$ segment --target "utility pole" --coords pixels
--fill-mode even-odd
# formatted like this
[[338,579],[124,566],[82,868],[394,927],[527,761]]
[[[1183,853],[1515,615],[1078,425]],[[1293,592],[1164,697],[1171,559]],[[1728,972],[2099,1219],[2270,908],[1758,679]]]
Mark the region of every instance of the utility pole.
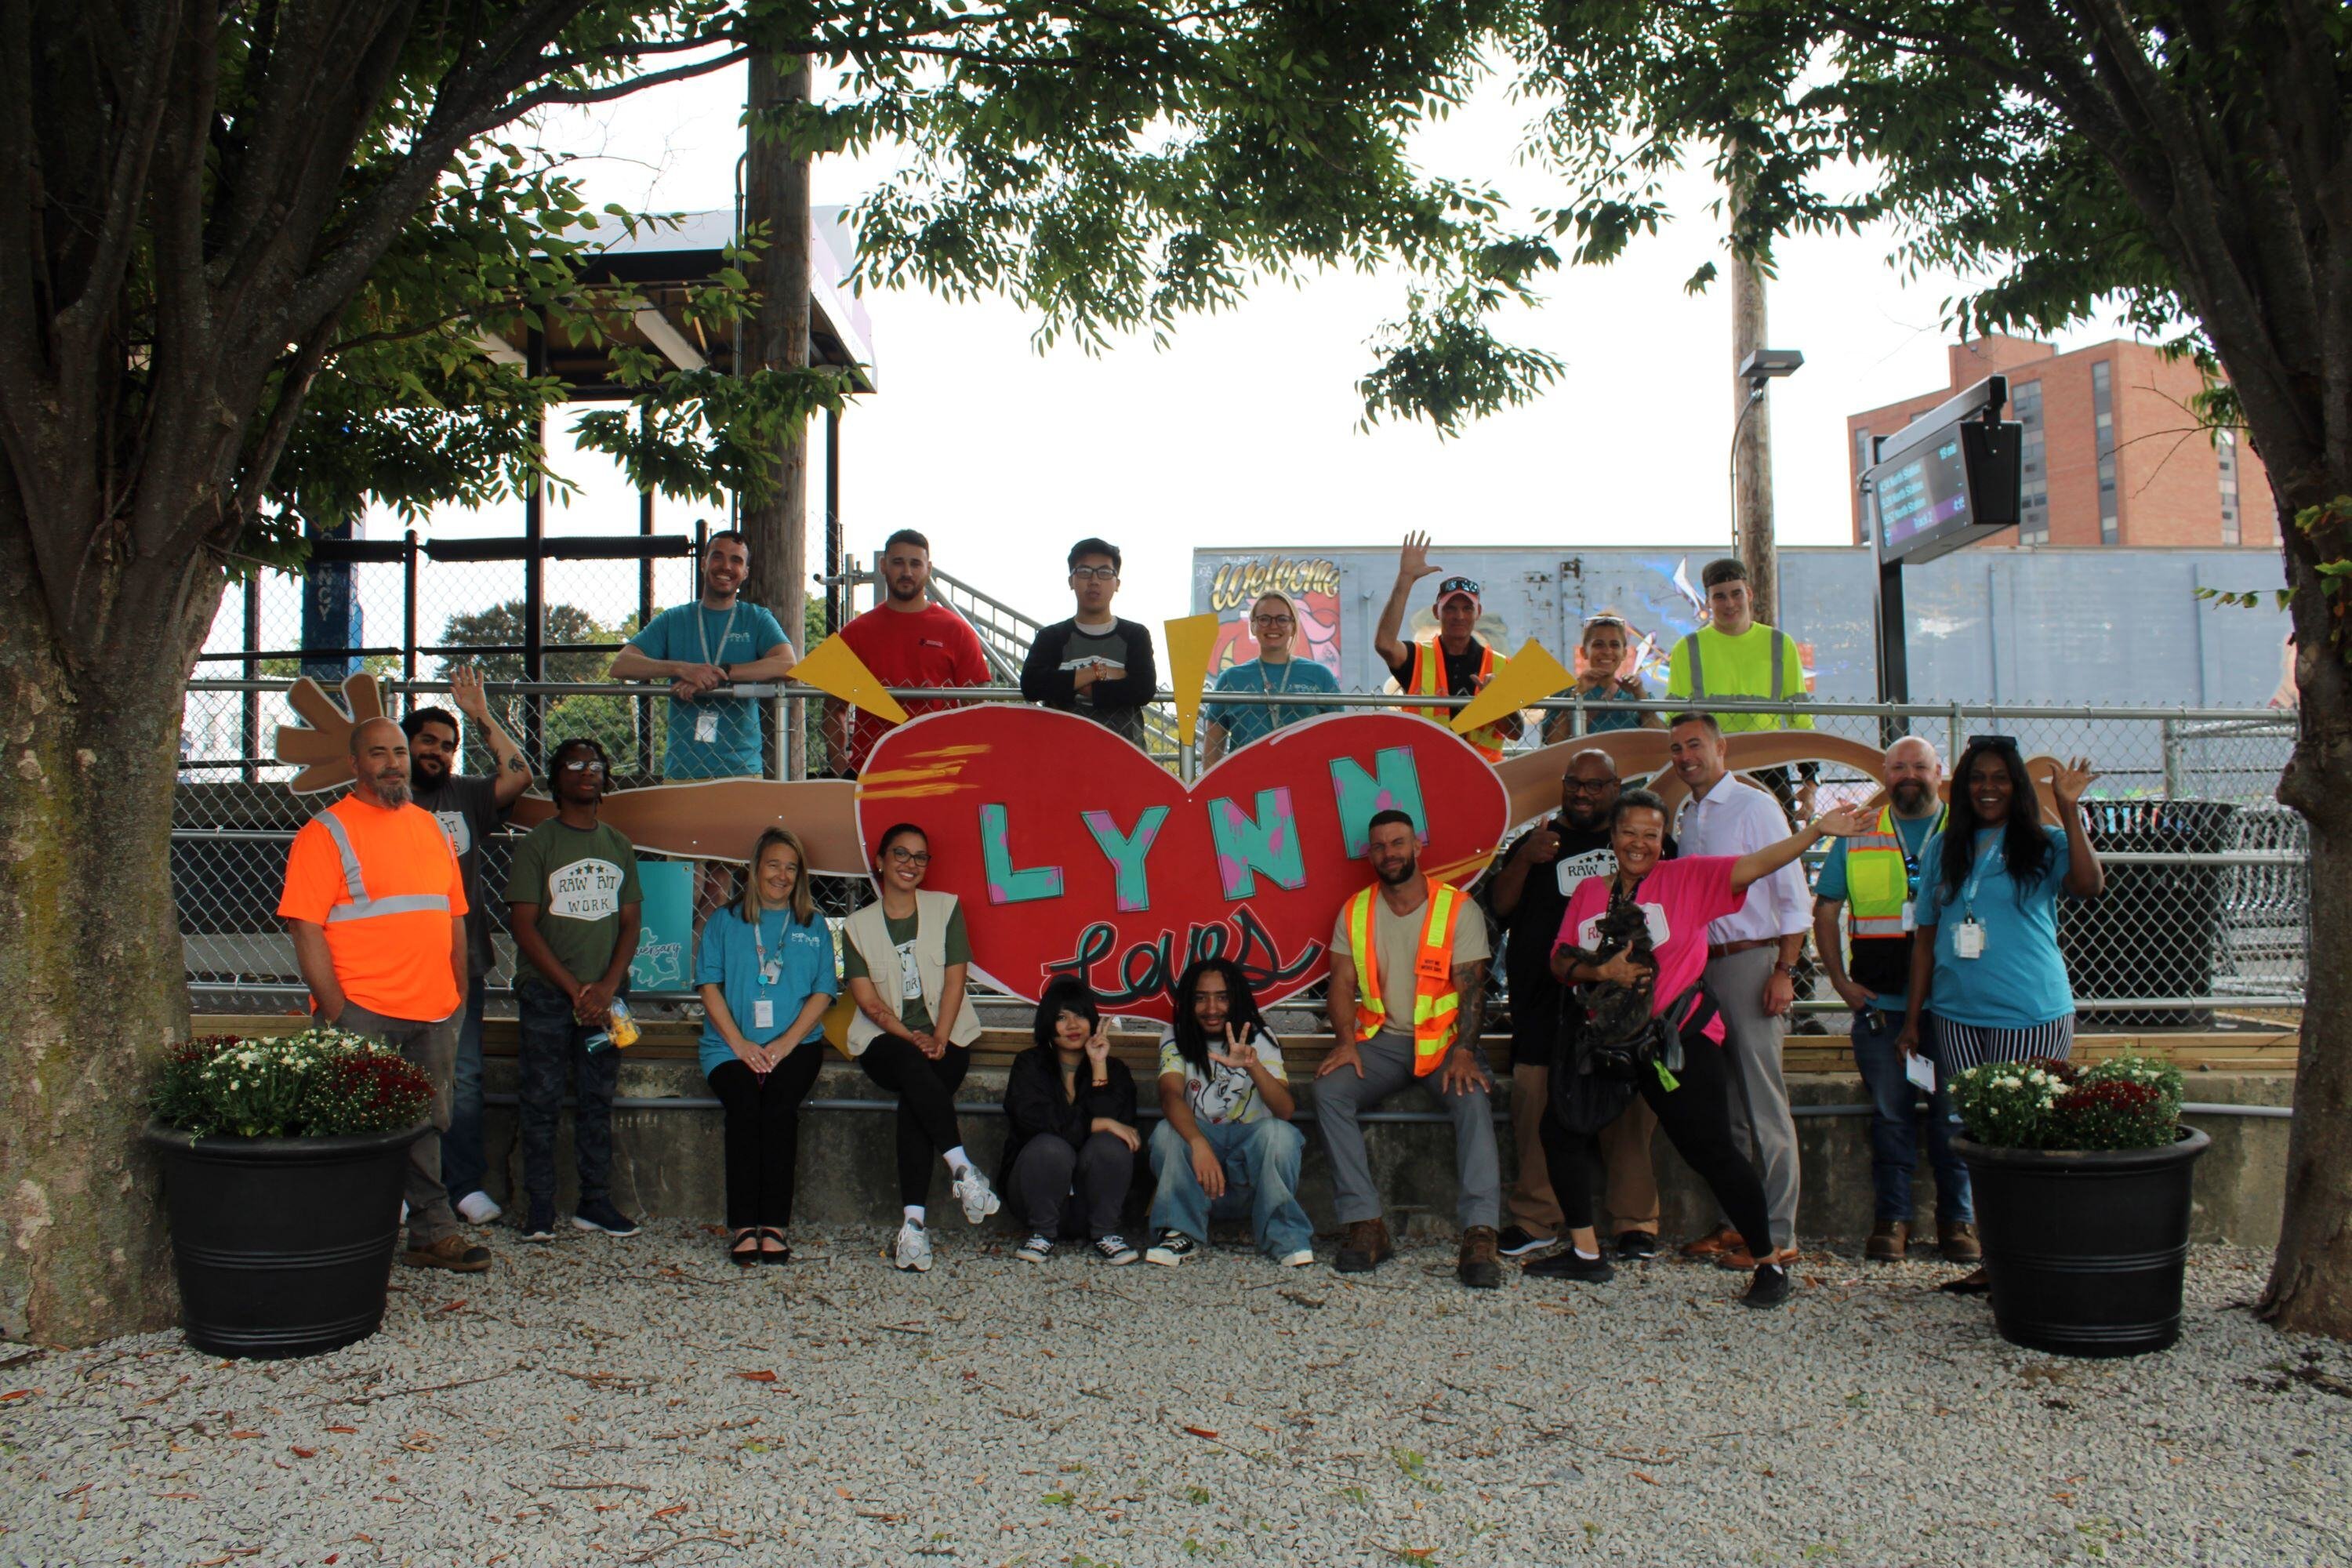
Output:
[[[1737,428],[1732,459],[1734,552],[1748,571],[1754,618],[1777,626],[1778,571],[1771,483],[1769,383],[1752,384],[1736,374],[1734,384]],[[1734,250],[1730,262],[1730,289],[1733,320],[1732,363],[1738,368],[1766,344],[1768,335],[1765,278],[1762,268]],[[1735,233],[1743,201],[1735,178],[1730,198]]]
[[[810,74],[803,58],[763,48],[753,51],[749,62],[747,160],[743,219],[747,230],[762,225],[767,244],[751,275],[761,303],[746,331],[741,373],[806,369],[810,353],[810,161],[760,129],[770,118],[809,101]],[[772,610],[796,650],[805,655],[808,456],[804,427],[781,445],[772,471],[775,487],[762,499],[744,504],[740,516],[751,560],[744,596]],[[797,773],[805,752],[803,703],[785,704],[793,731],[788,751]]]

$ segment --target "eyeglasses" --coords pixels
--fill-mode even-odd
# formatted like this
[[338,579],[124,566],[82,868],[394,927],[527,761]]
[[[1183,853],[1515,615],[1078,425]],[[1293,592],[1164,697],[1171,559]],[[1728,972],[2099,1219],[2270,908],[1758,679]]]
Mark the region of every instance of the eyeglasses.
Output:
[[894,862],[926,868],[933,858],[929,852],[913,851],[895,846],[887,851],[888,858]]
[[1563,792],[1574,794],[1601,794],[1618,790],[1622,782],[1614,778],[1593,780],[1580,780],[1571,777],[1565,777],[1561,780]]
[[1438,586],[1437,595],[1441,599],[1453,594],[1463,593],[1477,597],[1483,595],[1480,582],[1468,577],[1456,575],[1443,580]]
[[1983,747],[1988,749],[2015,752],[2020,751],[2020,743],[2015,737],[2005,734],[1988,733],[1974,735],[1968,738],[1967,744],[1969,748]]
[[562,771],[572,773],[603,773],[605,770],[605,764],[600,761],[591,760],[574,760],[561,764]]
[[1075,583],[1083,583],[1090,580],[1100,582],[1116,582],[1118,577],[1118,569],[1114,566],[1103,566],[1088,567],[1082,566],[1071,568],[1070,578]]
[[1295,623],[1293,617],[1286,616],[1253,616],[1251,619],[1251,626],[1271,629],[1278,629],[1292,626]]

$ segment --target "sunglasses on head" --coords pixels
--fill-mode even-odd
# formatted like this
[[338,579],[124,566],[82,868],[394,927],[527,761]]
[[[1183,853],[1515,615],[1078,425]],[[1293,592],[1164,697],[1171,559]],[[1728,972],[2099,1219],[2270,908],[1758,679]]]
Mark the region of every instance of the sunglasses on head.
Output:
[[1478,581],[1464,576],[1456,575],[1443,580],[1438,586],[1437,593],[1440,598],[1457,593],[1465,593],[1475,597],[1482,595],[1482,587]]
[[1990,733],[1974,735],[1968,738],[1967,746],[1970,749],[1979,748],[2013,752],[2020,752],[2020,744],[2016,737],[2005,734]]

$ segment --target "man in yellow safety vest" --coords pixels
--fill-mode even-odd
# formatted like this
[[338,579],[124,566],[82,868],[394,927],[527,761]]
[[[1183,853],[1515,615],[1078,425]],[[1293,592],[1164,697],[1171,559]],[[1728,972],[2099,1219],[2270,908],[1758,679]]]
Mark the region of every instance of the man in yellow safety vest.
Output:
[[[1414,582],[1441,569],[1428,563],[1429,535],[1408,533],[1401,552],[1399,572],[1375,632],[1374,647],[1405,693],[1427,697],[1475,695],[1504,669],[1507,660],[1474,634],[1482,614],[1481,584],[1468,576],[1448,575],[1438,584],[1435,612],[1440,632],[1433,642],[1405,642],[1402,635],[1406,606]],[[1523,717],[1516,712],[1471,732],[1464,738],[1491,763],[1502,760],[1505,743],[1523,732]],[[1442,706],[1414,706],[1406,711],[1448,725],[1457,710]]]
[[1342,905],[1334,929],[1327,1005],[1336,1044],[1318,1070],[1314,1110],[1330,1158],[1343,1237],[1336,1266],[1342,1272],[1369,1272],[1393,1250],[1365,1150],[1360,1116],[1410,1084],[1420,1082],[1452,1120],[1456,1142],[1457,1215],[1463,1236],[1456,1275],[1467,1286],[1489,1289],[1498,1285],[1499,1163],[1489,1097],[1490,1078],[1478,1045],[1486,963],[1491,952],[1484,912],[1465,892],[1420,872],[1416,823],[1402,811],[1384,810],[1370,818],[1367,857],[1377,880]]
[[[1896,1043],[1903,1028],[1914,929],[1913,911],[1926,845],[1943,826],[1940,760],[1932,743],[1907,736],[1888,748],[1884,763],[1889,798],[1870,834],[1837,841],[1825,861],[1816,887],[1815,933],[1824,974],[1854,1013],[1851,1037],[1856,1065],[1873,1101],[1872,1141],[1875,1220],[1865,1251],[1873,1261],[1905,1260],[1913,1215],[1911,1173],[1918,1159],[1915,1121],[1920,1091]],[[1939,1247],[1948,1261],[1979,1262],[1968,1171],[1949,1148],[1953,1110],[1937,1064],[1927,1064],[1937,1079],[1928,1096],[1928,1152],[1936,1180]],[[1850,954],[1840,951],[1840,911],[1845,915]]]

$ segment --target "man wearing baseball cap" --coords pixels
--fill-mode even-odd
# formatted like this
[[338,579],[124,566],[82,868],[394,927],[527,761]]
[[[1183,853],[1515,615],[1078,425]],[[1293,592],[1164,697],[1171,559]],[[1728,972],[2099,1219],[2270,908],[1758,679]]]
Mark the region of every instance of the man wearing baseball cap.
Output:
[[[1430,535],[1414,531],[1404,538],[1395,584],[1383,609],[1375,637],[1375,648],[1406,694],[1473,696],[1502,671],[1507,660],[1474,635],[1482,611],[1479,583],[1465,575],[1446,575],[1437,585],[1435,610],[1440,630],[1433,642],[1403,642],[1401,635],[1409,595],[1415,581],[1441,571],[1427,561]],[[1505,742],[1522,733],[1523,719],[1516,711],[1464,737],[1489,762],[1501,761]],[[1456,710],[1444,707],[1416,707],[1407,710],[1440,723],[1450,723]]]

